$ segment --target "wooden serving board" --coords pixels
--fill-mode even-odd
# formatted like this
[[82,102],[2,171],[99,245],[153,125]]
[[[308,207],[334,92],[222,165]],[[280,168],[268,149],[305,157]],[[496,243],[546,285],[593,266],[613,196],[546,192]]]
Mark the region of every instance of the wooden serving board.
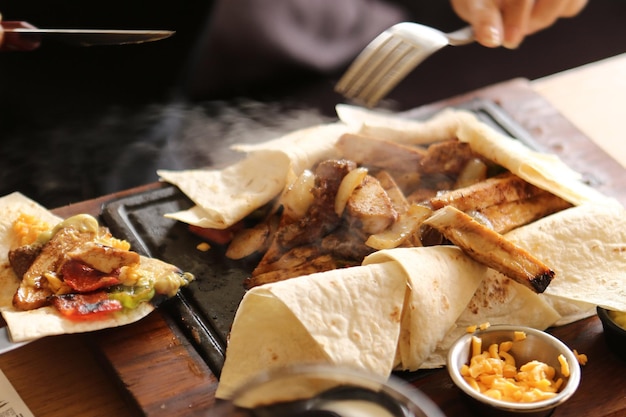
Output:
[[[139,415],[154,416],[184,416],[209,415],[207,411],[214,402],[214,395],[218,380],[208,365],[193,347],[194,335],[185,334],[164,308],[160,309],[142,321],[128,326],[95,333],[91,339],[96,350],[101,353],[103,361],[110,369]],[[411,111],[411,115],[429,114],[446,106],[455,105],[477,98],[490,100],[501,106],[507,114],[528,132],[542,149],[557,154],[574,169],[584,174],[586,179],[605,194],[613,196],[626,205],[626,170],[579,131],[544,99],[532,90],[527,79],[514,79]],[[554,417],[581,415],[608,416],[626,415],[626,363],[609,352],[604,342],[601,325],[596,316],[552,330],[554,334],[574,349],[587,354],[591,360],[583,370],[582,384],[574,397],[555,410]],[[453,385],[445,370],[404,375],[436,402],[448,417],[472,415],[460,392]],[[110,196],[106,198],[57,210],[59,215],[98,210],[99,205],[118,196]],[[142,189],[156,189],[164,185],[154,184]]]

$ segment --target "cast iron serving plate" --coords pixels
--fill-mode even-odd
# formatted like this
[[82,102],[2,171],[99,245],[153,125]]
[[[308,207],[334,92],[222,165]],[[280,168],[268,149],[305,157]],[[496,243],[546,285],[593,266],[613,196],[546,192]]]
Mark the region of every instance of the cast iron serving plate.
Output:
[[[178,188],[170,185],[160,188],[110,201],[103,206],[103,219],[114,235],[129,241],[134,250],[144,255],[159,258],[194,274],[197,279],[162,306],[178,325],[215,374],[219,376],[223,364],[227,338],[237,308],[244,294],[243,281],[249,275],[260,258],[237,261],[230,260],[225,257],[226,248],[215,244],[205,253],[195,247],[204,240],[189,232],[187,225],[164,217],[165,214],[190,208],[194,205]],[[474,112],[482,121],[536,149],[540,149],[529,134],[518,125],[499,107],[490,101],[474,100],[457,107]]]

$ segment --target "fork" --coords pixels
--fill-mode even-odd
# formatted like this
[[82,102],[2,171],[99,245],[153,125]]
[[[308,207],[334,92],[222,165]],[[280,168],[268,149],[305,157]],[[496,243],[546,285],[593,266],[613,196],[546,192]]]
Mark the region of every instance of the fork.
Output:
[[447,45],[459,46],[474,42],[474,36],[472,28],[468,26],[450,33],[445,33],[434,28],[411,22],[402,22],[390,27],[375,38],[357,57],[335,86],[335,91],[356,102],[363,104],[368,107],[373,107],[386,95],[419,64],[435,52]]

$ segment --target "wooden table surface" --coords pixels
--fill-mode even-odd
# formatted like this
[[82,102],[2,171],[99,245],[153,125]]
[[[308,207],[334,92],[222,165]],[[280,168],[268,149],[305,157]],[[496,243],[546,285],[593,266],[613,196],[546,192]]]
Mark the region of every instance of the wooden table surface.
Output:
[[537,92],[587,136],[619,162],[626,168],[626,135],[624,127],[624,121],[626,117],[626,53],[599,61],[561,73],[533,81],[532,88]]
[[[184,337],[163,313],[156,311],[140,322],[120,328],[85,334],[51,337],[40,340],[0,356],[0,367],[36,417],[84,415],[89,416],[148,416],[197,415],[210,407],[217,380]],[[585,134],[562,115],[556,105],[532,89],[535,85],[519,78],[425,107],[426,111],[480,97],[495,101],[537,140],[559,155],[575,169],[590,174],[599,188],[626,204],[626,172],[623,167],[587,137],[598,133],[592,127]],[[552,331],[571,347],[589,355],[590,363],[584,368],[581,387],[572,399],[555,411],[554,417],[588,415],[609,417],[626,415],[626,364],[607,351],[597,316]],[[443,369],[420,379],[415,384],[440,405],[447,416],[471,415]],[[142,188],[56,209],[57,214],[64,216],[79,212],[99,213],[102,204],[112,198],[158,187],[157,183]],[[555,96],[550,81],[565,89],[575,89],[556,76],[551,79],[536,83],[537,88]],[[602,73],[610,63],[596,67],[596,72],[584,69],[585,77],[602,80]],[[574,119],[577,115],[569,113],[568,118]],[[619,157],[626,158],[622,148]],[[570,77],[574,70],[563,76]],[[604,149],[611,144],[603,143]]]

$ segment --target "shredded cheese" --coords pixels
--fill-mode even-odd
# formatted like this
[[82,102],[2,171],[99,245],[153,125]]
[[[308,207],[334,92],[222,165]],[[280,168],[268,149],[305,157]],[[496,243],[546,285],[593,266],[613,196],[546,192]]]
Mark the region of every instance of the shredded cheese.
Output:
[[50,229],[52,227],[47,223],[42,221],[34,216],[22,213],[13,223],[12,228],[16,238],[16,247],[19,246],[29,245],[35,243],[40,234]]
[[196,249],[200,251],[205,252],[209,251],[211,248],[210,244],[206,242],[200,242],[196,247]]
[[488,329],[491,325],[489,322],[485,322],[477,325],[471,325],[465,328],[467,333],[473,333],[477,331],[475,330],[481,329],[479,330],[484,330]]
[[[552,398],[558,393],[564,382],[563,378],[556,378],[556,372],[555,368],[539,361],[534,360],[522,365],[518,368],[514,357],[509,353],[515,341],[523,340],[527,335],[523,332],[515,332],[514,341],[505,341],[499,344],[492,344],[482,351],[482,340],[476,336],[472,336],[470,363],[462,366],[460,371],[462,376],[472,388],[494,399],[513,402],[534,402]],[[563,355],[559,355],[558,359],[563,377],[568,377],[570,373],[569,365]]]
[[581,354],[575,349],[574,348],[573,352],[577,359],[580,365],[586,365],[588,361],[588,358],[586,354]]

